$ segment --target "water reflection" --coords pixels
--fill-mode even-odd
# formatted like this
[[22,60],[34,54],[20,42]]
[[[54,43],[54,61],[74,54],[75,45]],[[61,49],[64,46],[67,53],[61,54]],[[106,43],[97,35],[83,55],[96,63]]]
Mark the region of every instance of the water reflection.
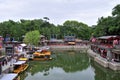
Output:
[[104,68],[97,63],[92,60],[91,59],[91,64],[92,66],[95,70],[95,80],[120,80],[120,71],[113,71],[109,69]]
[[79,51],[70,51],[64,52],[61,51],[57,52],[52,52],[54,53],[53,56],[54,54],[54,59],[50,61],[33,61],[29,62],[30,67],[29,68],[25,73],[21,74],[22,78],[21,80],[41,80],[39,79],[44,80],[114,80],[112,79],[116,80],[120,79],[120,74],[119,72],[115,72],[108,69],[106,69],[102,67],[97,64],[91,59],[90,59],[86,53],[82,53]]
[[32,75],[29,73],[27,78],[25,79],[28,80],[40,80],[38,79],[47,80],[92,80],[95,78],[91,76],[90,76],[89,72],[90,72],[92,71],[88,68],[87,70],[81,72],[79,71],[71,73],[67,73],[61,68],[52,68],[54,69],[50,69],[49,72],[50,74],[46,76],[44,76],[44,73],[40,72],[39,72],[34,75]]

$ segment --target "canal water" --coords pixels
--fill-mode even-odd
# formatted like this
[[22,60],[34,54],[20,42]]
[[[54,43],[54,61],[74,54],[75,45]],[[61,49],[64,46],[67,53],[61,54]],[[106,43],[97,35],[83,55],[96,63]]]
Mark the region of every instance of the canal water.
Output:
[[21,80],[120,80],[120,71],[113,71],[109,69],[104,68],[92,60],[92,58],[90,58],[88,54],[80,51],[58,51],[56,52],[56,51],[51,53],[54,53],[52,54],[53,60],[47,61],[29,61],[28,64],[30,65],[28,69],[28,70],[21,74]]

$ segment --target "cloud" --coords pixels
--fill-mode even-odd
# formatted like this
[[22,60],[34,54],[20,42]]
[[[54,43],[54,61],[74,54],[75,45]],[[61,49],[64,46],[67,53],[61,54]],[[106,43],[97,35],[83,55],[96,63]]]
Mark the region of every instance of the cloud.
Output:
[[1,15],[0,21],[8,20],[10,19],[14,20],[25,19],[38,19],[42,18],[46,16],[50,18],[50,22],[56,24],[62,24],[64,21],[69,20],[76,20],[82,22],[83,22],[89,25],[95,25],[99,17],[111,15],[112,9],[113,7],[119,3],[120,3],[119,0],[86,0],[0,0],[0,17]]

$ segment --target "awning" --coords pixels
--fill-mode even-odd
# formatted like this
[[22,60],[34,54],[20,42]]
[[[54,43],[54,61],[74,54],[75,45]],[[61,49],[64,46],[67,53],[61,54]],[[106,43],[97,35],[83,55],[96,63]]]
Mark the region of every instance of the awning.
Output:
[[24,44],[19,44],[24,47],[24,46],[28,46],[27,45],[23,43]]
[[27,61],[29,59],[25,58],[19,58],[20,61]]
[[4,74],[2,78],[0,80],[12,80],[17,77],[17,74],[13,73],[9,73],[11,74]]
[[20,65],[26,63],[26,61],[16,61],[18,62],[12,64],[16,65]]
[[111,36],[100,36],[102,37],[98,37],[98,39],[111,39],[113,37]]

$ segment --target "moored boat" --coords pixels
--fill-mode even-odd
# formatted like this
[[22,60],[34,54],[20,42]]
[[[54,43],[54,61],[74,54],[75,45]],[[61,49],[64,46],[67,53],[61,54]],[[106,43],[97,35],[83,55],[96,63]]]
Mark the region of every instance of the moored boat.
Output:
[[28,68],[29,65],[25,63],[27,62],[25,61],[19,61],[13,64],[14,66],[14,68],[13,72],[18,74],[24,71]]
[[34,59],[35,60],[48,60],[52,59],[51,56],[51,51],[45,50],[39,50],[33,53]]

